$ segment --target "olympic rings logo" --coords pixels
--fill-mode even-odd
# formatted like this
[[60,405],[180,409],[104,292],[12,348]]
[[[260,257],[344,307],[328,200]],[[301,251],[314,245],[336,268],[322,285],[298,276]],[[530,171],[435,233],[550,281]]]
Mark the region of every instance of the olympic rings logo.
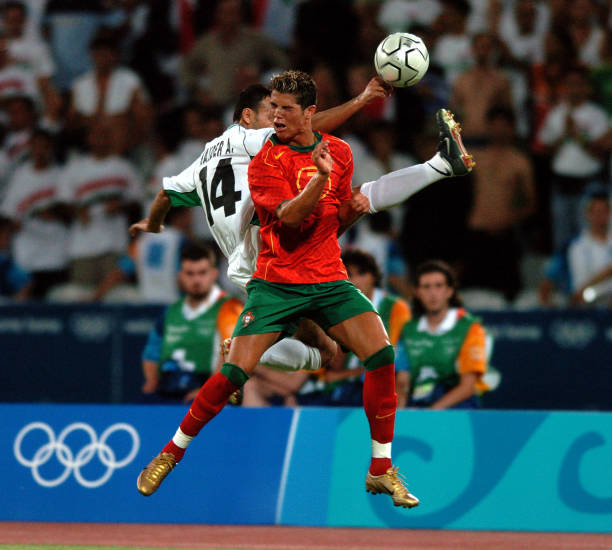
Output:
[[[140,445],[140,439],[138,433],[134,427],[126,423],[116,423],[108,427],[98,439],[96,432],[90,425],[82,422],[75,422],[63,429],[57,438],[52,428],[44,422],[32,422],[21,429],[14,442],[14,454],[19,463],[31,469],[34,480],[40,485],[48,488],[55,487],[61,484],[74,472],[75,478],[79,484],[86,488],[96,488],[106,483],[116,469],[125,467],[134,459],[138,452]],[[118,461],[113,449],[107,444],[107,439],[113,434],[120,431],[127,432],[131,439],[132,445],[128,455]],[[21,449],[24,438],[31,432],[39,429],[46,434],[48,441],[37,450],[31,459],[24,457]],[[94,480],[86,479],[81,472],[81,468],[90,463],[96,457],[107,468],[100,478]],[[49,461],[54,455],[65,470],[54,479],[46,479],[41,475],[40,468]],[[75,454],[64,441],[72,432],[83,431],[89,439],[88,443]]]

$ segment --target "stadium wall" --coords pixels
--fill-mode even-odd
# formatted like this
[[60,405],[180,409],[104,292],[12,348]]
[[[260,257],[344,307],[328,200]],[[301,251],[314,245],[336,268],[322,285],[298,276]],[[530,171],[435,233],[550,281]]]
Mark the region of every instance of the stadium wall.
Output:
[[[163,309],[158,306],[54,305],[7,306],[0,307],[0,345],[3,367],[0,371],[0,402],[135,403],[141,401],[142,370],[140,356],[148,333]],[[612,410],[609,376],[612,351],[612,311],[599,310],[579,311],[482,312],[481,316],[494,339],[492,365],[502,374],[499,388],[484,397],[484,406],[491,409],[594,410]]]
[[187,455],[156,494],[147,499],[138,494],[134,483],[140,470],[171,435],[186,409],[182,406],[115,405],[40,405],[4,404],[0,406],[0,436],[12,446],[1,458],[0,520],[21,521],[132,522],[230,524],[263,524],[586,532],[612,532],[612,490],[610,468],[612,461],[612,413],[587,413],[488,411],[400,411],[397,416],[394,460],[409,480],[410,487],[421,499],[421,506],[412,510],[395,509],[387,496],[366,494],[363,487],[369,452],[367,422],[359,409],[251,409],[229,408],[210,424],[190,448]]

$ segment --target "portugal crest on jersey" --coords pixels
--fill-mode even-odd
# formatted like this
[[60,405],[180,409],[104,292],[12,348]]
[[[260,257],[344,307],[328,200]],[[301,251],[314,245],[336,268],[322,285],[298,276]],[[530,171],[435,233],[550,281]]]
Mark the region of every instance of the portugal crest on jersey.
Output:
[[251,311],[247,311],[244,315],[242,321],[243,327],[245,327],[253,321],[255,317],[253,313]]

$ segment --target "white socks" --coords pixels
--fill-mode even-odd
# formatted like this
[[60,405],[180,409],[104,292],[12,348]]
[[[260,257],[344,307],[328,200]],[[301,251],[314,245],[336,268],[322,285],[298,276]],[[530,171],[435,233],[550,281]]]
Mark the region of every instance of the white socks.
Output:
[[300,341],[293,338],[284,338],[269,348],[262,356],[259,363],[268,367],[284,371],[296,371],[302,369],[314,371],[321,368],[321,356],[318,349],[306,345]]
[[380,443],[377,441],[372,439],[372,458],[391,458],[391,448],[392,444],[391,442],[387,443]]
[[360,192],[367,196],[370,202],[370,213],[375,213],[384,210],[401,203],[427,186],[443,178],[453,176],[449,164],[437,153],[430,160],[425,163],[404,168],[384,175],[374,182],[367,182],[361,186]]
[[176,432],[172,439],[173,443],[177,446],[184,449],[190,444],[194,437],[186,435],[182,431],[179,426]]

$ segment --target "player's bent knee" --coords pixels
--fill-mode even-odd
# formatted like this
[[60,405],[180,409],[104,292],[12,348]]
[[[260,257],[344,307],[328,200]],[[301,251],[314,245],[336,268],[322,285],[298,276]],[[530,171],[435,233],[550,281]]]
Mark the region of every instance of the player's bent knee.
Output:
[[395,353],[394,349],[392,345],[387,345],[382,348],[367,358],[366,358],[364,362],[364,366],[367,371],[371,371],[379,368],[384,366],[393,364],[395,360]]
[[233,384],[236,386],[241,387],[244,385],[249,378],[249,373],[239,366],[228,362],[223,364],[220,372]]

